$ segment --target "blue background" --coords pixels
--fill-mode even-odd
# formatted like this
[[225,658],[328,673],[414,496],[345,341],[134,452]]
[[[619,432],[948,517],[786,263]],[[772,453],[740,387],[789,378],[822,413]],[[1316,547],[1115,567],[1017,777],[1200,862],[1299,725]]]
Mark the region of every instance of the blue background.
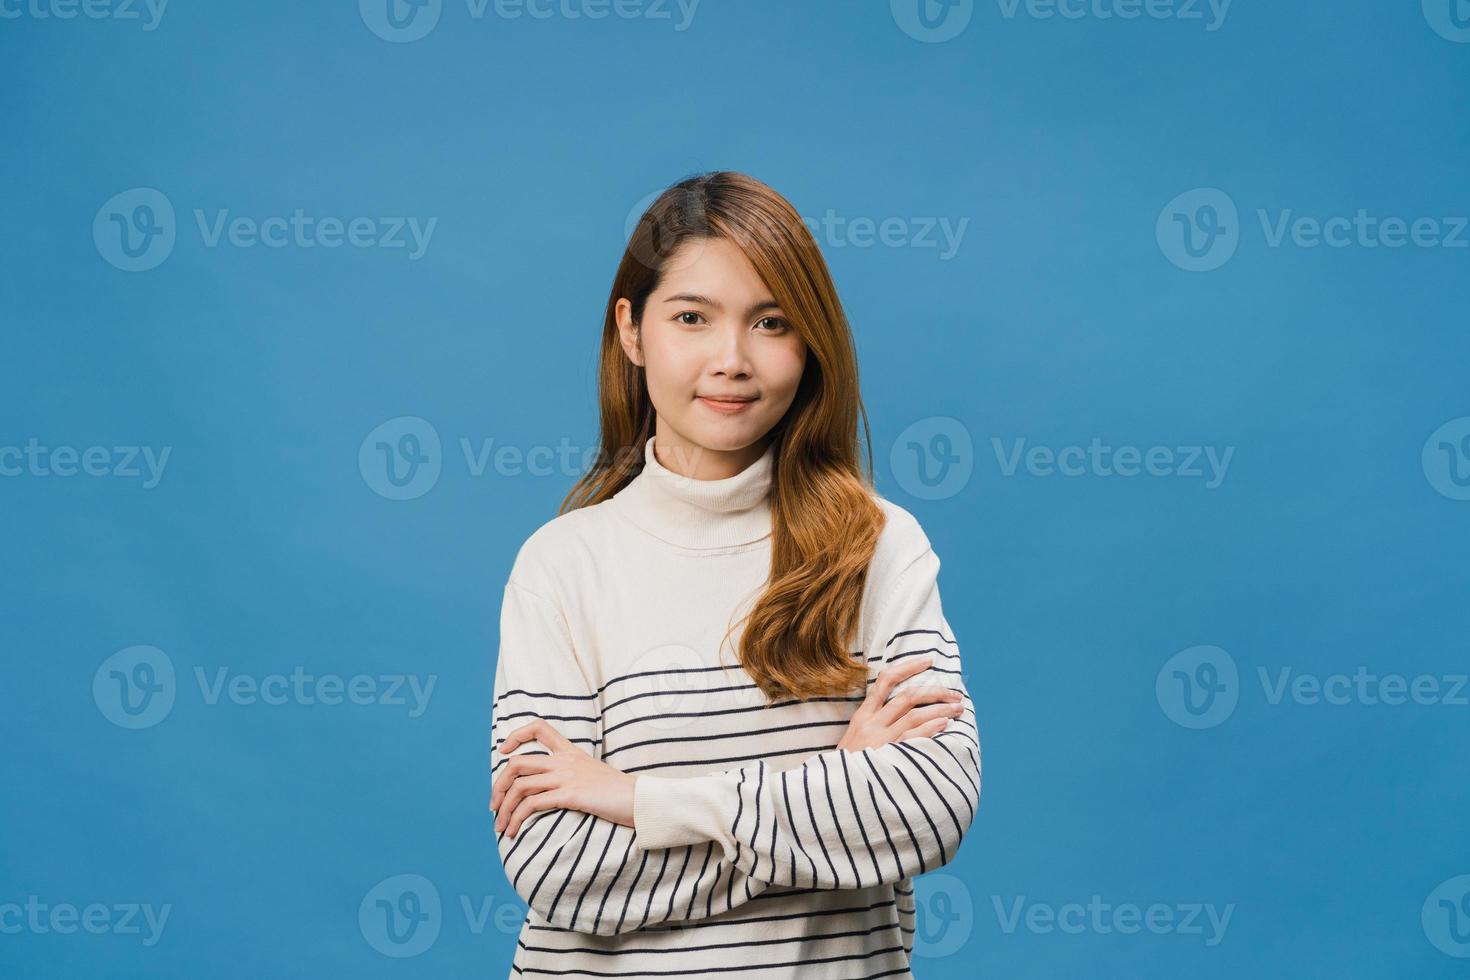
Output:
[[[461,446],[594,446],[600,321],[629,218],[650,193],[697,170],[741,169],[774,186],[806,216],[901,220],[905,240],[865,247],[840,232],[820,239],[856,334],[880,491],[917,514],[944,562],[940,582],[978,710],[986,763],[980,815],[942,883],[920,878],[922,976],[1466,977],[1470,962],[1431,892],[1470,870],[1470,706],[1272,701],[1257,674],[1465,674],[1470,507],[1453,482],[1470,462],[1452,438],[1442,472],[1420,458],[1435,429],[1470,415],[1469,249],[1447,247],[1271,244],[1258,215],[1435,218],[1468,215],[1470,46],[1433,29],[1431,3],[1233,2],[1224,19],[1043,17],[984,1],[954,38],[934,43],[881,0],[702,0],[684,31],[673,18],[476,18],[457,0],[419,41],[385,41],[353,2],[172,2],[152,31],[138,20],[38,17],[44,0],[7,1],[0,24],[2,447],[171,447],[163,478],[63,475],[25,465],[0,479],[4,547],[0,902],[172,904],[160,942],[129,934],[0,933],[0,973],[8,977],[500,977],[508,971],[521,905],[502,874],[486,809],[489,711],[501,589],[517,546],[559,505],[575,474],[473,473]],[[206,246],[193,210],[262,219],[300,209],[311,216],[438,219],[428,249]],[[305,672],[436,677],[427,712],[385,704],[208,704],[194,670],[260,676]],[[993,444],[1061,447],[1234,447],[1226,477],[1006,474]],[[1234,906],[1225,935],[1006,927],[998,908],[1088,901]],[[365,895],[399,873],[428,878],[444,903],[438,939],[416,957],[383,956],[358,921]],[[174,249],[150,271],[118,269],[91,229],[109,199],[134,188],[156,188],[176,210]],[[115,724],[92,682],[110,655],[140,643],[160,649],[178,674],[168,716],[137,731]],[[425,419],[442,441],[439,479],[417,499],[390,500],[358,458],[369,432],[402,415]],[[1210,272],[1182,269],[1167,233],[1176,195],[1215,187],[1238,209],[1230,256]],[[1176,722],[1169,658],[1208,643],[1238,667],[1234,711],[1201,729]],[[904,455],[938,425],[969,474],[929,500]],[[924,220],[968,221],[954,255],[913,241]],[[493,913],[478,932],[461,903]]]

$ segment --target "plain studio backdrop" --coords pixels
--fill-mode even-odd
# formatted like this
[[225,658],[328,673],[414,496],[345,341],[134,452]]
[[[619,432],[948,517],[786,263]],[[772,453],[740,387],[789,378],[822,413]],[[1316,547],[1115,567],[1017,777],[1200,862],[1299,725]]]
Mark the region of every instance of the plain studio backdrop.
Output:
[[0,364],[0,534],[6,558],[0,612],[0,973],[8,977],[501,977],[525,909],[500,868],[487,803],[490,704],[500,593],[517,546],[554,512],[596,444],[595,358],[606,295],[631,223],[659,189],[697,170],[740,169],[774,186],[810,219],[857,336],[879,490],[918,516],[943,562],[940,583],[978,713],[985,761],[980,814],[953,863],[919,879],[914,974],[926,977],[1461,977],[1470,951],[1469,779],[1470,333],[1467,329],[1470,12],[1464,0],[1359,2],[768,0],[191,2],[0,0]]

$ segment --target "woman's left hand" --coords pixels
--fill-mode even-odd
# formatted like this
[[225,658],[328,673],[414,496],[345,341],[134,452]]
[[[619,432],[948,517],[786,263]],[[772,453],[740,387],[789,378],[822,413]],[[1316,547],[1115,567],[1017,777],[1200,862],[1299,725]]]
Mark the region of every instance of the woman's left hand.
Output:
[[[638,778],[595,759],[570,741],[543,719],[537,719],[510,733],[498,749],[499,754],[508,760],[493,785],[488,808],[496,813],[495,828],[514,836],[524,821],[537,812],[553,809],[569,809],[589,813],[628,827],[633,827],[634,784]],[[511,755],[516,746],[528,741],[537,741],[551,753]]]

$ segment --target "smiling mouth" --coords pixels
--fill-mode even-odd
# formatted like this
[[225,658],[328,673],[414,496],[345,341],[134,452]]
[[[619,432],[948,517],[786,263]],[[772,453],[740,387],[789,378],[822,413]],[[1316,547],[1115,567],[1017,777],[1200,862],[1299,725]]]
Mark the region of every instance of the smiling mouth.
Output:
[[724,398],[709,396],[697,396],[698,400],[714,411],[726,414],[733,414],[742,411],[756,400],[755,398]]

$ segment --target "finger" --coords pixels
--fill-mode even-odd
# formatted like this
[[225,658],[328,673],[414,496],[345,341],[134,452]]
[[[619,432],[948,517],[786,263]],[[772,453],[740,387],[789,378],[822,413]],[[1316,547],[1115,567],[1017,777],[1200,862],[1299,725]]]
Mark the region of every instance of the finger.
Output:
[[[490,796],[491,810],[498,814],[503,814],[514,806],[507,798],[519,782],[548,770],[544,762],[552,758],[544,752],[532,752],[532,754],[519,755],[507,765],[499,779],[495,780],[495,787]],[[497,820],[496,827],[506,826],[503,821]]]
[[528,774],[543,772],[550,768],[552,764],[551,757],[544,753],[523,753],[510,759],[502,769],[493,783],[490,804],[492,810],[499,809],[500,805],[499,801],[506,791],[517,778]]
[[907,657],[889,663],[880,671],[869,693],[869,697],[877,706],[886,703],[892,690],[903,681],[929,668],[933,663],[932,655]]
[[530,737],[539,742],[550,751],[559,751],[574,747],[572,743],[546,720],[538,718],[526,727],[533,729],[533,733]]
[[878,676],[873,682],[872,691],[877,693],[879,705],[886,700],[893,689],[915,674],[933,665],[933,654],[924,654],[917,657],[906,657],[883,664],[883,669],[878,671]]
[[904,715],[895,726],[900,730],[906,731],[935,719],[947,720],[960,716],[963,712],[963,706],[952,704],[936,704],[914,708]]
[[543,752],[523,752],[508,758],[492,785],[492,804],[510,785],[518,777],[529,773],[544,771],[552,765],[552,756]]
[[500,750],[501,754],[508,754],[516,747],[524,742],[536,740],[538,726],[544,723],[542,719],[537,718],[532,721],[518,727],[509,733],[502,743]]
[[898,740],[906,740],[918,738],[932,737],[944,731],[949,724],[950,718],[939,718],[919,726],[899,736]]
[[515,836],[519,831],[523,823],[535,813],[556,808],[558,804],[550,791],[542,791],[526,798],[518,805],[512,815],[508,831],[511,836]]
[[875,715],[875,721],[886,726],[892,726],[900,720],[902,716],[919,705],[935,703],[953,703],[958,701],[958,692],[939,683],[912,685],[896,692],[893,696]]
[[546,777],[538,775],[522,777],[516,780],[504,798],[498,810],[495,825],[498,831],[509,827],[511,819],[517,808],[526,798],[536,795],[548,788]]
[[961,715],[963,709],[957,706],[940,705],[914,709],[896,724],[888,728],[885,732],[886,741],[891,742],[912,736],[915,731],[922,729],[931,734],[946,730],[950,722]]

